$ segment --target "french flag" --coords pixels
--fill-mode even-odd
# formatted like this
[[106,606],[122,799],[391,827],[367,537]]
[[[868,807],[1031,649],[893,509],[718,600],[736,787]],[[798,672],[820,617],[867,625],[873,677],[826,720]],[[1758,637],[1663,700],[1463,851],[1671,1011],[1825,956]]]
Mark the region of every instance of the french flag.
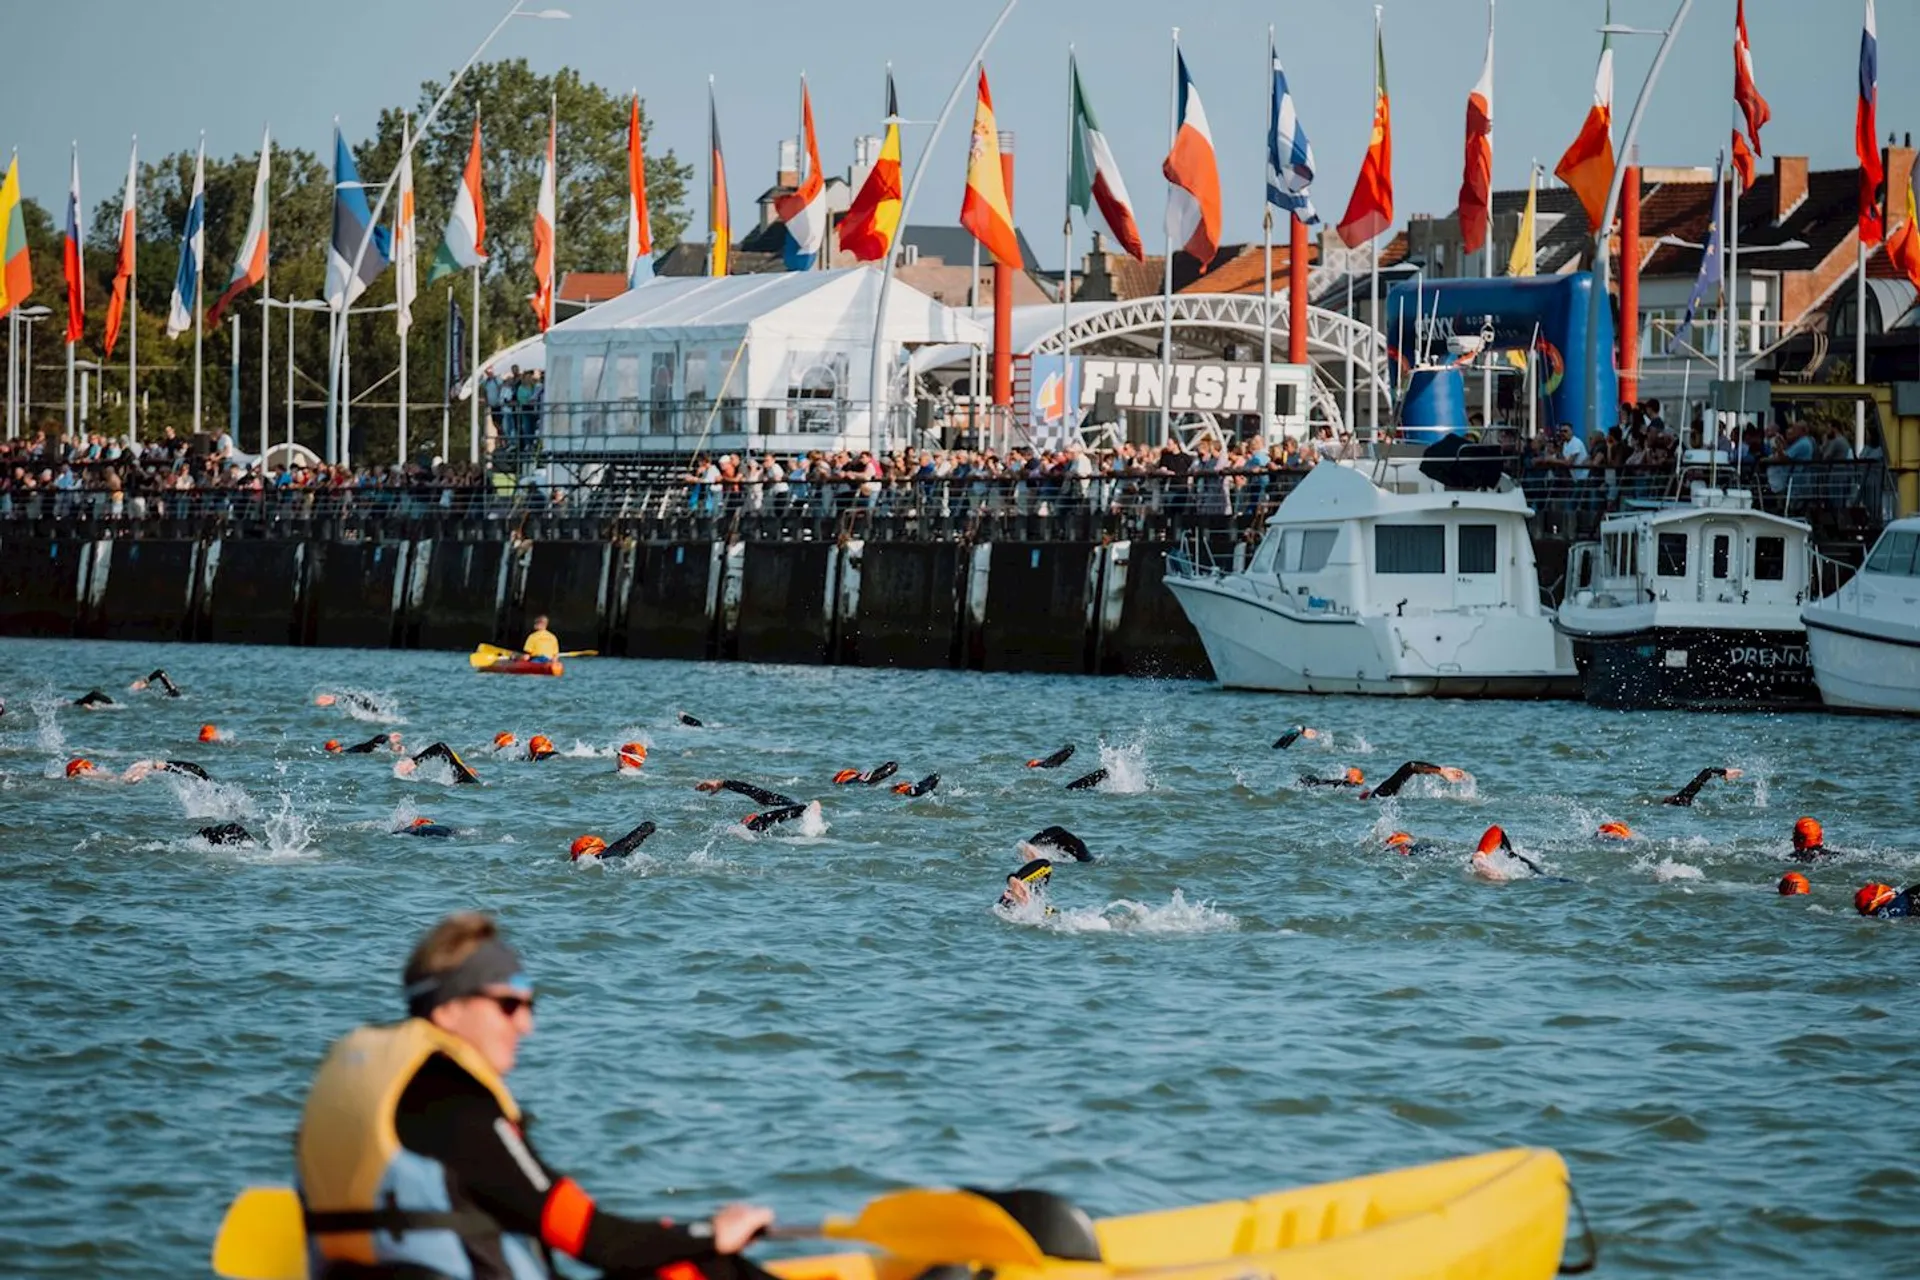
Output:
[[80,183],[76,141],[73,147],[69,196],[67,205],[63,260],[67,297],[68,313],[65,340],[69,345],[80,341],[84,331],[84,282],[81,238],[79,229]]
[[803,77],[802,88],[802,114],[807,166],[797,190],[776,202],[776,211],[786,225],[787,239],[783,252],[785,264],[790,271],[804,271],[812,268],[825,243],[829,217],[824,198],[824,183],[809,93]]

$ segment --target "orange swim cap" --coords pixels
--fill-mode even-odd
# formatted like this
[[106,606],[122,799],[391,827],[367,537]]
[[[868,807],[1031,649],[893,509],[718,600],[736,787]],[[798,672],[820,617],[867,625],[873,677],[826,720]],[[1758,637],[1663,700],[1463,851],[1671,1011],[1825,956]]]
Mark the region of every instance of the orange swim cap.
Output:
[[334,705],[336,701],[335,695],[329,694],[319,694],[314,699],[314,705],[318,707],[328,707]]
[[1634,834],[1630,827],[1623,822],[1615,821],[1608,821],[1600,824],[1596,833],[1597,837],[1605,839],[1624,840],[1632,839]]
[[332,753],[341,753],[343,749],[342,745],[338,740],[330,739],[325,742],[323,749],[327,752]]
[[1347,782],[1353,785],[1361,785],[1364,781],[1364,774],[1358,767],[1350,767],[1345,770],[1345,778]]
[[911,792],[915,784],[908,782],[902,782],[895,785],[892,789],[893,794],[906,794]]
[[409,826],[416,828],[433,824],[434,820],[429,817],[424,816],[420,816],[413,819]]
[[198,736],[198,740],[203,743],[208,743],[216,741],[218,737],[218,731],[216,726],[210,723],[201,725]]
[[65,767],[66,777],[71,778],[86,775],[95,772],[95,766],[89,759],[77,757],[69,761]]
[[517,742],[515,735],[507,731],[503,731],[496,734],[493,739],[493,745],[495,749],[500,749],[514,746]]
[[528,749],[529,755],[536,755],[553,754],[555,750],[552,741],[546,735],[535,735],[528,740]]
[[1877,883],[1871,883],[1860,888],[1856,893],[1854,901],[1857,912],[1863,916],[1870,915],[1897,897],[1899,892],[1891,886]]
[[1815,819],[1809,816],[1802,816],[1796,823],[1793,830],[1793,845],[1795,849],[1805,849],[1819,846],[1824,843],[1824,834],[1821,824]]
[[637,770],[644,766],[648,753],[646,745],[636,742],[622,744],[618,750],[618,768]]
[[1777,887],[1778,893],[1783,896],[1805,895],[1810,893],[1810,883],[1803,874],[1796,872],[1787,872],[1779,881]]
[[596,835],[582,835],[574,840],[570,848],[570,859],[577,860],[584,857],[596,856],[605,850],[606,842]]
[[1397,831],[1387,836],[1384,842],[1385,848],[1404,851],[1416,842],[1411,834],[1403,831]]
[[861,775],[859,770],[853,769],[842,769],[835,774],[833,780],[834,784],[847,784],[858,780]]
[[1498,824],[1490,827],[1483,833],[1475,852],[1483,854],[1502,851],[1503,847],[1508,841],[1505,832]]

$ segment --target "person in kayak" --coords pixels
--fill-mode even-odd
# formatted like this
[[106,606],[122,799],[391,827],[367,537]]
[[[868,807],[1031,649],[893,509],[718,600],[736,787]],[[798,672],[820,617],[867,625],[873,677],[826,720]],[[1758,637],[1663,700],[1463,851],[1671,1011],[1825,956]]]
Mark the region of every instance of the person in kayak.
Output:
[[507,1084],[521,1041],[534,1031],[535,991],[520,959],[489,916],[463,912],[440,921],[415,947],[402,974],[406,1019],[396,1024],[361,1026],[334,1044],[317,1071],[304,1107],[295,1147],[297,1186],[306,1225],[311,1273],[319,1280],[358,1274],[459,1275],[475,1280],[542,1280],[555,1274],[549,1259],[553,1250],[616,1277],[663,1275],[674,1280],[760,1280],[766,1274],[738,1254],[774,1221],[770,1209],[730,1204],[705,1221],[680,1225],[665,1219],[626,1217],[601,1209],[579,1183],[543,1162],[526,1137],[526,1121]]
[[1364,785],[1364,772],[1356,767],[1349,767],[1339,777],[1325,777],[1303,773],[1297,777],[1299,785],[1310,788],[1358,788]]
[[241,824],[234,822],[226,822],[221,824],[202,827],[196,833],[199,838],[212,845],[252,845],[257,844],[255,837]]
[[178,698],[184,695],[163,669],[157,669],[143,679],[134,681],[130,686],[131,691],[143,691],[156,684],[160,686],[164,697]]
[[894,794],[907,796],[911,798],[924,796],[938,788],[942,776],[935,772],[917,782],[899,782],[891,789]]
[[867,785],[875,785],[894,775],[899,768],[896,761],[887,761],[863,773],[853,769],[842,769],[835,774],[833,781],[836,785],[845,785],[858,782]]
[[522,647],[522,657],[528,661],[551,663],[559,659],[561,650],[559,640],[549,629],[549,619],[544,615],[538,615],[533,620],[533,629],[524,640]]
[[1701,769],[1692,780],[1679,790],[1663,799],[1661,804],[1684,807],[1692,806],[1697,795],[1706,783],[1716,778],[1722,778],[1730,780],[1739,778],[1742,771],[1735,768],[1715,767]]
[[398,735],[387,733],[379,733],[364,742],[343,748],[346,754],[372,754],[383,749],[388,749],[396,752],[400,749],[398,743]]
[[451,768],[454,784],[478,784],[480,779],[458,754],[443,741],[438,741],[409,758],[396,762],[394,769],[396,775],[402,777],[413,777],[421,765],[434,761],[444,762]]
[[817,802],[803,803],[793,798],[741,781],[729,779],[703,780],[696,784],[695,790],[708,794],[726,791],[745,796],[758,804],[773,806],[762,812],[750,815],[742,821],[748,830],[758,833],[800,817],[817,807]]
[[573,841],[569,853],[570,860],[576,862],[586,858],[596,858],[603,862],[614,860],[631,854],[658,829],[653,821],[644,821],[610,845],[597,835],[589,834],[580,836]]
[[72,705],[89,710],[105,706],[109,707],[116,705],[111,697],[96,687],[74,700]]
[[[1033,858],[1007,876],[1005,887],[995,906],[1002,910],[1016,910],[1038,899],[1043,902],[1055,864],[1044,858]],[[1044,914],[1051,915],[1057,914],[1056,908],[1045,906]]]
[[1466,780],[1466,771],[1454,767],[1437,765],[1421,761],[1406,761],[1383,782],[1370,790],[1364,789],[1360,792],[1359,799],[1385,799],[1395,796],[1408,781],[1417,775],[1436,775],[1449,782],[1457,783]]
[[423,838],[444,839],[453,837],[456,833],[454,829],[425,816],[418,816],[405,825],[395,828],[390,834]]
[[1047,756],[1027,761],[1025,767],[1031,769],[1053,769],[1061,766],[1075,754],[1074,744],[1067,744]]
[[1811,862],[1836,852],[1824,845],[1824,832],[1821,823],[1811,816],[1802,816],[1796,822],[1792,832],[1792,859],[1796,861]]
[[1860,916],[1884,919],[1905,918],[1920,916],[1920,885],[1901,891],[1887,884],[1871,883],[1861,887],[1856,893],[1854,899],[1855,908]]
[[545,735],[532,735],[528,741],[525,759],[529,761],[538,761],[553,757],[558,754],[551,739]]
[[1295,726],[1284,733],[1272,743],[1272,749],[1283,750],[1290,748],[1296,741],[1303,739],[1312,740],[1318,738],[1317,730],[1303,726]]
[[1784,874],[1777,883],[1777,893],[1781,896],[1793,896],[1810,894],[1811,886],[1806,876],[1801,873],[1791,871]]

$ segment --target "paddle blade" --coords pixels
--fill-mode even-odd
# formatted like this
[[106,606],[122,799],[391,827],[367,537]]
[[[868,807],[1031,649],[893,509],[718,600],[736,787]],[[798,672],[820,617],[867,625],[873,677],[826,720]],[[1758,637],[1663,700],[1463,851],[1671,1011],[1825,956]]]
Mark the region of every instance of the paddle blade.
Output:
[[297,1194],[289,1187],[251,1187],[240,1193],[228,1208],[217,1235],[212,1254],[212,1271],[231,1280],[307,1280],[307,1265],[303,1219]]
[[869,1202],[855,1219],[828,1219],[821,1232],[827,1238],[862,1240],[898,1257],[916,1261],[1039,1266],[1045,1257],[1033,1238],[1001,1206],[970,1192],[948,1189],[914,1189],[882,1195]]
[[514,656],[517,651],[488,644],[479,644],[469,658],[470,665],[475,668],[486,667],[499,658]]
[[576,651],[565,651],[557,656],[564,658],[599,656],[598,650],[578,650]]

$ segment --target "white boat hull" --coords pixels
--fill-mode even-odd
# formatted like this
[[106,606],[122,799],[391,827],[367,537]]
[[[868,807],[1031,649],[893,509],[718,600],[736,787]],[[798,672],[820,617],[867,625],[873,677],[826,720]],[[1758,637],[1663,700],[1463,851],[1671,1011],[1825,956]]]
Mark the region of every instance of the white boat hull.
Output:
[[1810,608],[1803,612],[1814,675],[1823,703],[1831,707],[1920,716],[1920,637],[1905,639],[1869,635],[1832,610]]

